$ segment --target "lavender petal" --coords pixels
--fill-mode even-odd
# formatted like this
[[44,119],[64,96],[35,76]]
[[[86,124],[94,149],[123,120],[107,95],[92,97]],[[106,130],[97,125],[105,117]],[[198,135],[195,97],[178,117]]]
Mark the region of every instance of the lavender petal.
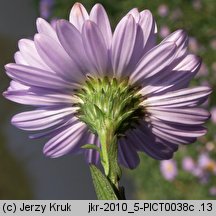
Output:
[[132,169],[136,168],[139,163],[140,162],[139,157],[136,151],[131,144],[131,143],[128,142],[128,140],[121,139],[118,143],[118,149],[119,163],[120,163],[126,167],[130,169]]
[[89,65],[84,49],[81,33],[69,22],[65,20],[58,20],[56,26],[57,30],[57,34],[61,44],[71,58],[77,65],[80,71],[82,71],[83,74],[86,74],[89,69]]
[[45,91],[37,92],[39,93],[32,92],[28,90],[17,90],[13,91],[7,91],[3,93],[4,97],[5,97],[10,100],[15,102],[27,105],[30,105],[38,107],[43,106],[68,106],[72,104],[73,103],[73,99],[71,95],[67,95],[60,93],[48,93]]
[[137,82],[142,83],[144,79],[148,78],[156,74],[162,70],[171,63],[174,59],[175,54],[176,50],[176,46],[174,43],[170,42],[165,42],[167,43],[162,43],[152,49],[146,54],[142,57],[135,70],[131,75],[131,80],[134,84],[135,83]]
[[162,143],[157,141],[155,135],[146,127],[142,126],[141,128],[138,128],[132,131],[130,137],[128,138],[138,145],[137,147],[139,151],[143,151],[144,152],[155,159],[160,160],[164,159],[168,159],[172,157],[174,151],[173,151],[171,147],[168,147]]
[[82,73],[79,69],[79,66],[69,57],[67,53],[59,43],[51,38],[45,35],[41,34],[36,34],[35,39],[35,44],[38,52],[41,57],[49,67],[65,80],[68,80],[74,82],[79,82],[84,79],[84,75]]
[[112,39],[112,33],[110,24],[109,19],[106,12],[104,8],[101,4],[96,4],[92,9],[90,13],[90,20],[91,20],[96,23],[102,34],[104,38],[106,45],[107,49],[109,49],[111,45]]
[[90,73],[94,73],[96,70],[99,75],[103,75],[106,74],[108,67],[108,51],[102,34],[97,25],[93,22],[88,20],[84,23],[83,27],[82,36],[85,50],[92,68],[92,72],[91,70]]
[[187,33],[183,30],[179,29],[181,30],[178,30],[174,32],[165,38],[162,42],[162,43],[165,42],[175,42],[175,45],[176,43],[178,50],[177,48],[177,52],[176,57],[178,58],[186,54],[188,45],[188,38]]
[[39,34],[42,34],[47,36],[51,38],[56,41],[58,41],[58,38],[56,33],[53,27],[45,20],[41,18],[38,18],[36,22],[37,29]]
[[18,115],[13,116],[12,120],[12,124],[19,128],[23,130],[28,130],[32,131],[37,130],[41,130],[57,125],[62,124],[68,120],[66,119],[72,118],[75,111],[75,108],[69,107],[65,108],[61,108],[48,110],[49,109],[43,109],[41,108],[33,111],[29,111],[17,114]]
[[143,105],[147,106],[148,107],[158,107],[156,106],[169,108],[176,107],[183,107],[187,106],[190,107],[194,107],[199,105],[203,103],[211,92],[212,91],[210,87],[204,86],[200,86],[202,87],[198,87],[182,89],[164,94],[163,95],[155,96],[150,97],[144,101],[143,100]]
[[66,82],[55,74],[51,72],[43,70],[38,68],[22,65],[14,64],[15,63],[10,63],[5,66],[6,71],[8,76],[9,76],[13,79],[25,85],[30,86],[53,89],[68,89],[72,90],[74,85],[73,83]]
[[83,123],[79,122],[69,127],[60,133],[55,136],[46,143],[43,150],[44,154],[50,157],[54,158],[59,157],[66,154],[70,152],[70,153],[74,152],[75,153],[80,151],[80,147],[82,143],[80,141],[84,136],[85,138],[86,132],[87,130],[85,125]]
[[28,39],[21,39],[18,44],[20,51],[21,54],[24,60],[27,64],[27,65],[38,68],[52,72],[52,71],[44,62],[39,55],[35,47],[35,45],[33,41]]
[[[86,158],[87,163],[97,164],[99,160],[99,152],[93,149],[86,149],[88,150],[84,150],[85,160]],[[99,147],[100,147],[100,143],[98,137],[95,135],[91,133],[90,134],[87,140],[86,139],[86,143],[93,144],[94,144]]]
[[111,57],[114,73],[115,71],[116,76],[126,76],[132,71],[128,70],[128,66],[131,66],[130,63],[133,52],[136,36],[137,26],[134,19],[132,15],[128,15],[123,18],[119,23],[116,28],[114,32],[111,50]]
[[69,20],[81,33],[83,25],[85,21],[89,19],[89,16],[84,6],[80,3],[75,3],[71,10],[69,18]]
[[169,66],[154,76],[144,80],[143,87],[140,91],[141,94],[146,95],[149,97],[154,94],[154,95],[158,95],[188,87],[190,81],[197,73],[200,67],[201,63],[200,58],[191,54],[187,54],[181,61],[177,62],[177,64],[173,66]]
[[141,28],[143,32],[144,42],[144,52],[147,52],[155,46],[156,42],[156,38],[157,28],[156,23],[150,11],[149,10],[145,10],[140,13],[140,19],[138,23]]
[[191,125],[199,125],[204,124],[207,119],[209,119],[210,115],[209,112],[204,109],[200,108],[191,108],[187,109],[183,108],[178,109],[176,108],[151,108],[150,110],[151,114],[150,119],[160,119],[161,121],[170,122],[176,123],[182,125],[186,124]]

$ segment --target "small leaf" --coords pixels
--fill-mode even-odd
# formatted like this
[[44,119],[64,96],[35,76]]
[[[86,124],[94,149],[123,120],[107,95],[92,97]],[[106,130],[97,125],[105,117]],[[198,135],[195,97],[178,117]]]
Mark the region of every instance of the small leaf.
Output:
[[101,150],[97,145],[93,144],[86,144],[82,146],[81,147],[81,148],[86,149],[92,149],[98,151],[100,154],[101,152]]
[[97,167],[92,164],[90,164],[90,169],[93,181],[93,182],[97,196],[99,200],[118,200],[118,198],[115,192],[113,187],[107,178]]
[[96,114],[98,114],[98,117],[103,118],[104,118],[104,114],[100,108],[95,104],[94,103],[94,107],[96,111]]

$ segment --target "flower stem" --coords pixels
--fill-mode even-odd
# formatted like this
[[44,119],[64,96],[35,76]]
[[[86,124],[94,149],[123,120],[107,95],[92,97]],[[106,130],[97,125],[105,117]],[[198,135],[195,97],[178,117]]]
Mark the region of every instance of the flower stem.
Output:
[[117,137],[114,133],[112,126],[105,128],[101,130],[99,136],[101,144],[101,162],[104,169],[105,174],[107,178],[110,182],[113,187],[116,194],[119,199],[124,199],[124,197],[122,193],[122,188],[119,187],[119,181],[121,177],[121,168],[119,167],[118,160],[118,152]]

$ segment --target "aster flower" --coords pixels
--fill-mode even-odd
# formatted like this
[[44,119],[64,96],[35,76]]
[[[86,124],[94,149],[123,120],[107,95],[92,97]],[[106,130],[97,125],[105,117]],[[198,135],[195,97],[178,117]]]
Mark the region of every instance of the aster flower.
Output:
[[[37,21],[37,33],[33,40],[23,39],[19,41],[19,51],[15,53],[15,63],[11,63],[5,66],[8,76],[12,78],[10,86],[4,95],[7,99],[23,104],[34,106],[35,110],[21,113],[16,115],[12,118],[12,124],[23,130],[40,132],[29,136],[33,138],[50,137],[43,150],[45,155],[54,158],[70,153],[84,153],[88,162],[96,164],[101,156],[101,161],[107,175],[112,170],[117,170],[118,163],[113,168],[114,160],[117,156],[120,164],[131,169],[136,167],[139,163],[139,157],[137,152],[141,151],[158,160],[170,159],[181,144],[188,144],[194,142],[196,138],[205,134],[207,130],[202,126],[209,117],[209,113],[198,106],[206,100],[211,91],[209,87],[188,87],[190,81],[198,72],[201,62],[200,58],[187,52],[187,46],[188,38],[184,30],[178,30],[168,36],[160,43],[156,44],[157,27],[153,17],[148,9],[141,12],[133,8],[127,15],[122,18],[112,34],[108,17],[104,9],[100,4],[96,4],[92,9],[89,14],[81,3],[76,3],[71,10],[69,20],[57,20],[55,29],[41,17]],[[85,144],[90,144],[86,149],[80,148]],[[108,155],[117,155],[112,158]]]
[[176,161],[172,159],[168,160],[164,160],[160,162],[160,170],[164,178],[169,181],[173,181],[176,177],[178,172],[177,168]]

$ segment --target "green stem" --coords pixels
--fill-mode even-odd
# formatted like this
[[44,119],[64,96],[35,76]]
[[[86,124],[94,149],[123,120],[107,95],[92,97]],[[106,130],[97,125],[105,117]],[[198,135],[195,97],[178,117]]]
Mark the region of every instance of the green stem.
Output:
[[118,160],[118,152],[117,137],[114,133],[114,131],[112,127],[108,127],[105,129],[101,130],[99,136],[101,144],[101,157],[102,155],[101,162],[106,176],[113,186],[114,190],[116,191],[117,195],[120,199],[124,199],[122,195],[122,188],[119,187],[119,181],[121,177],[121,168],[119,167]]

